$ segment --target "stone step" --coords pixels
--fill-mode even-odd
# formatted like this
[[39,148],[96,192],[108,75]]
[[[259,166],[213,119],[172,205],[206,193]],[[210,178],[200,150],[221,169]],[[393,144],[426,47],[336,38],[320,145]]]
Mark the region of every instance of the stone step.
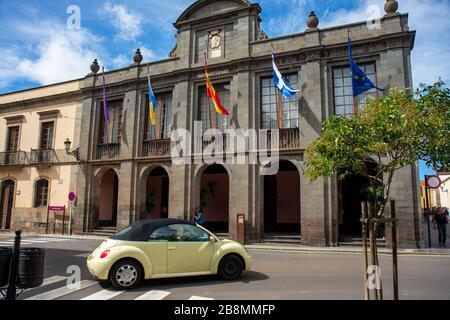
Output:
[[300,235],[292,234],[265,234],[263,239],[266,240],[284,240],[297,241],[301,241],[301,237]]

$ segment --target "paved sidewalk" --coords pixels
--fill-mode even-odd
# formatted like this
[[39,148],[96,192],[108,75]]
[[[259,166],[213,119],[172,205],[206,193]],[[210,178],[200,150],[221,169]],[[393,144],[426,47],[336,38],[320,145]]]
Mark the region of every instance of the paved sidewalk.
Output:
[[[259,244],[253,244],[244,246],[248,249],[253,250],[260,250],[283,251],[295,252],[316,253],[355,253],[362,254],[362,247],[356,246],[325,247],[315,247],[305,246],[299,245],[295,246]],[[450,248],[444,249],[440,249],[435,248],[431,249],[398,249],[398,255],[446,255],[450,256]],[[392,250],[388,248],[380,248],[379,246],[378,251],[381,254],[391,254]]]

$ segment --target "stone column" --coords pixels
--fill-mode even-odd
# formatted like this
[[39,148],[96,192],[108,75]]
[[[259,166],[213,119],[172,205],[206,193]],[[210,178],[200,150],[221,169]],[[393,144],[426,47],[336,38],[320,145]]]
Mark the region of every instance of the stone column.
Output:
[[[307,63],[303,65],[300,75],[300,87],[302,91],[302,96],[299,107],[301,115],[299,120],[300,134],[300,143],[301,149],[306,149],[307,146],[315,140],[320,137],[321,129],[321,123],[324,119],[323,108],[322,83],[321,64],[316,54],[310,54]],[[325,184],[324,179],[320,178],[316,182],[311,182],[300,172],[301,213],[302,243],[305,244],[319,246],[325,246],[328,240],[325,232],[327,219],[329,201],[328,200],[328,192],[329,184]],[[313,42],[319,36],[317,32],[306,33]],[[300,162],[303,168],[304,163]]]
[[[420,198],[418,181],[419,177],[417,165],[413,165],[402,169],[395,173],[392,185],[390,199],[396,201],[396,210],[398,222],[398,239],[400,248],[416,248],[423,245],[422,224],[419,202]],[[398,43],[392,42],[388,44],[387,51],[380,55],[380,64],[377,75],[380,84],[389,88],[398,88],[402,89],[410,85],[412,82],[409,59],[409,48],[404,48]],[[390,238],[390,224],[386,229],[386,235]],[[389,213],[389,207],[385,212]]]

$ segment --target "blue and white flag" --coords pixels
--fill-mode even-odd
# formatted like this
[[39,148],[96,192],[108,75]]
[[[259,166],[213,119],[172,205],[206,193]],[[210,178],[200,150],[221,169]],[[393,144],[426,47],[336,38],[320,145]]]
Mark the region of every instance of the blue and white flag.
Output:
[[274,84],[283,95],[289,98],[290,97],[295,96],[299,91],[300,90],[295,90],[291,88],[291,87],[285,80],[278,69],[275,63],[275,59],[273,53],[272,54],[273,73],[274,79]]

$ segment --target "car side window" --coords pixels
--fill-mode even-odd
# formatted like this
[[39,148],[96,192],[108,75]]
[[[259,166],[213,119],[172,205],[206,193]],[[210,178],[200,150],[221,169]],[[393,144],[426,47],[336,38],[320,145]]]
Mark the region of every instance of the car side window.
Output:
[[165,226],[155,230],[150,236],[148,241],[153,242],[164,242],[169,241],[170,235],[170,231],[168,227],[166,226]]
[[199,228],[195,226],[186,224],[186,225],[179,224],[169,225],[169,241],[188,242],[205,242],[209,241],[209,234]]

